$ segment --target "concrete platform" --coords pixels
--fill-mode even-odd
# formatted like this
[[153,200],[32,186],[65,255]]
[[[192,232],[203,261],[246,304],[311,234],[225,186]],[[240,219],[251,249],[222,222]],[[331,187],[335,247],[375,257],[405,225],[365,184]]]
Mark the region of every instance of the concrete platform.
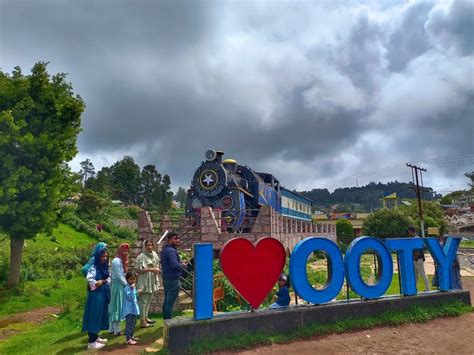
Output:
[[164,326],[164,344],[172,354],[180,354],[185,353],[186,348],[197,340],[209,340],[252,332],[264,332],[273,333],[290,331],[303,326],[315,323],[329,323],[352,317],[373,316],[391,310],[403,310],[416,305],[430,305],[450,302],[458,300],[471,306],[469,291],[460,291],[440,292],[435,291],[407,297],[389,296],[374,300],[356,300],[332,302],[324,305],[303,305],[293,306],[286,309],[272,310],[264,309],[253,312],[236,312],[216,315],[212,320],[202,321],[197,321],[187,318],[177,318],[165,321]]

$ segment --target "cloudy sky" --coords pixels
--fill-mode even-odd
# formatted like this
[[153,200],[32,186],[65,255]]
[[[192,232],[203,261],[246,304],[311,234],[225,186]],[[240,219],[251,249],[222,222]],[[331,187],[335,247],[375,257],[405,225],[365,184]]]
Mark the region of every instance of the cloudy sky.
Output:
[[0,68],[8,73],[18,64],[27,73],[36,61],[49,61],[50,73],[66,72],[76,92],[85,100],[87,107],[82,119],[83,130],[78,139],[79,155],[71,165],[77,169],[81,160],[89,157],[97,168],[109,165],[129,154],[141,165],[155,164],[160,172],[170,174],[174,187],[187,186],[208,148],[217,148],[256,170],[274,173],[288,188],[305,189],[363,184],[371,180],[410,180],[411,174],[405,162],[423,162],[428,169],[424,181],[442,192],[467,187],[463,173],[474,170],[474,10],[473,1],[435,2],[413,1],[224,1],[16,0],[0,0]]

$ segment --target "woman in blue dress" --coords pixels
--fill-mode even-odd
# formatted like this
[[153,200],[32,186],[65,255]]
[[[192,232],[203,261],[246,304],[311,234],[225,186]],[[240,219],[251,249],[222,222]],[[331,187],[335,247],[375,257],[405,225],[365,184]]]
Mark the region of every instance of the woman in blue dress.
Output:
[[118,247],[116,256],[113,260],[111,266],[111,297],[109,307],[109,332],[117,336],[121,334],[120,327],[122,304],[123,306],[123,296],[124,288],[127,284],[125,276],[128,270],[128,256],[130,249],[129,243],[123,243]]
[[105,346],[107,339],[103,339],[98,336],[99,331],[108,329],[108,306],[110,298],[110,282],[108,260],[108,253],[106,248],[96,248],[93,265],[88,269],[86,278],[88,283],[87,299],[84,312],[82,330],[84,332],[88,332],[88,349],[99,349]]

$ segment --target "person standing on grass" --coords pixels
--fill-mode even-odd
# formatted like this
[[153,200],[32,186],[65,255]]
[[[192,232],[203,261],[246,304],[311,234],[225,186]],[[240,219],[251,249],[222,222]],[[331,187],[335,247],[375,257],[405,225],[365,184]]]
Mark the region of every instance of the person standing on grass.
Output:
[[[430,291],[430,284],[424,268],[424,264],[425,258],[423,249],[413,250],[413,255],[415,268],[416,282],[418,282],[418,276],[422,277],[425,287],[424,292]],[[413,226],[409,226],[407,230],[408,235],[413,238],[420,238],[416,233],[416,228]]]
[[110,283],[108,259],[108,253],[106,248],[98,248],[94,255],[94,263],[90,267],[87,273],[86,277],[88,284],[87,298],[83,318],[82,332],[88,332],[88,345],[87,349],[99,349],[105,346],[107,339],[98,337],[99,331],[108,329],[108,306],[110,299]]
[[163,304],[163,319],[171,319],[173,306],[178,296],[181,287],[180,278],[184,269],[186,268],[186,264],[181,263],[179,255],[176,248],[180,243],[180,239],[177,233],[171,232],[167,236],[167,243],[163,248],[161,255],[161,261],[164,292],[165,294]]
[[137,290],[135,283],[136,283],[136,274],[133,272],[127,272],[126,277],[127,284],[124,288],[123,295],[124,301],[122,307],[121,313],[122,319],[125,318],[126,320],[125,334],[126,338],[126,345],[136,345],[139,338],[134,336],[137,316],[141,313],[140,312],[137,300],[137,295],[141,292]]
[[82,273],[84,277],[86,276],[88,271],[90,268],[94,263],[95,258],[95,254],[97,250],[106,248],[106,243],[102,242],[98,242],[100,243],[97,243],[93,250],[90,258],[86,264],[85,264],[81,270]]
[[144,248],[137,258],[135,264],[138,274],[137,289],[141,291],[139,300],[140,312],[140,326],[143,328],[149,327],[156,322],[148,318],[148,315],[150,304],[154,294],[158,291],[160,284],[158,275],[160,272],[159,266],[160,264],[160,260],[157,254],[153,249],[154,245],[152,240],[146,240],[143,244]]
[[130,249],[129,243],[123,243],[118,247],[116,255],[112,262],[111,275],[112,282],[111,285],[111,299],[109,307],[109,332],[117,336],[121,334],[120,327],[121,313],[123,301],[123,296],[124,288],[127,284],[125,276],[128,270],[128,256]]

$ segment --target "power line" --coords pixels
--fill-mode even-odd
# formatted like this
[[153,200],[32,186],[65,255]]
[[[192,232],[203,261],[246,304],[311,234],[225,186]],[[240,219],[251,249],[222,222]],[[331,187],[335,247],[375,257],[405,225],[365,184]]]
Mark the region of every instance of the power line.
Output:
[[[392,178],[409,177],[409,173],[406,171],[406,167],[404,163],[394,165],[343,177],[326,180],[318,184],[320,187],[329,187],[337,185],[352,184],[357,180],[357,183],[360,187],[362,181],[366,181],[370,182],[376,180],[380,180]],[[474,154],[472,153],[463,154],[420,160],[413,163],[423,166],[429,166],[433,168],[443,168],[451,166],[461,166],[469,164],[474,164]]]

